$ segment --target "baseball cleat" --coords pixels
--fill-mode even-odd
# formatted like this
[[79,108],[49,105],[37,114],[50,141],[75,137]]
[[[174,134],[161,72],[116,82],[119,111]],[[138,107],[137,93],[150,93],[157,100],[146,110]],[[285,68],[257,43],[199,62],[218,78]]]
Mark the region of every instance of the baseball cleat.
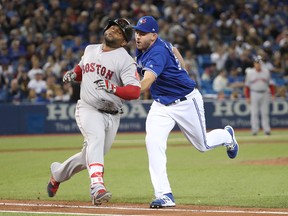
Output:
[[98,191],[92,196],[92,204],[95,205],[102,205],[100,204],[105,203],[109,201],[112,197],[112,193],[103,189],[102,189]]
[[224,129],[228,131],[232,137],[232,142],[231,144],[226,146],[227,148],[227,154],[229,158],[234,159],[237,155],[239,150],[239,146],[236,140],[234,130],[231,126],[227,125]]
[[53,177],[52,175],[48,183],[47,188],[47,192],[49,197],[53,197],[55,196],[60,184],[60,183],[56,181]]
[[151,208],[161,208],[170,207],[174,207],[176,206],[174,198],[172,193],[167,193],[169,194],[164,194],[162,197],[158,198],[157,198],[151,202],[150,207]]

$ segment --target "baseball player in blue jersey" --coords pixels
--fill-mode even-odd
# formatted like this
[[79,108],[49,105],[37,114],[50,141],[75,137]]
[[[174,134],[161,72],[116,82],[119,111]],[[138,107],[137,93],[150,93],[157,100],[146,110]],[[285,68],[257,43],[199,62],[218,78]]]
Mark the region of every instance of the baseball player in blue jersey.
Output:
[[178,50],[169,43],[158,36],[158,23],[152,16],[144,16],[139,19],[136,26],[133,27],[135,31],[137,71],[142,75],[141,86],[141,91],[149,90],[154,101],[152,104],[146,120],[146,146],[148,154],[150,176],[154,188],[155,198],[150,204],[150,208],[174,207],[176,205],[168,179],[166,167],[167,160],[166,153],[168,135],[177,123],[182,132],[192,145],[201,152],[204,152],[219,146],[226,146],[228,157],[234,159],[237,155],[239,147],[236,140],[233,128],[229,125],[222,129],[215,129],[206,134],[206,127],[204,109],[202,96],[196,87],[195,81],[190,78],[187,72],[184,68],[182,58]]

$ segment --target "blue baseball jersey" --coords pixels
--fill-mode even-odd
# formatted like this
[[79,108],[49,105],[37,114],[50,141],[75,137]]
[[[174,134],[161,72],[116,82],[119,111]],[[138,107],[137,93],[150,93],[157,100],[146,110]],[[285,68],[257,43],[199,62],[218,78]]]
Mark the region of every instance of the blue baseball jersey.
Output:
[[150,88],[151,96],[154,100],[162,104],[166,105],[171,103],[183,97],[193,91],[196,85],[195,81],[191,79],[186,70],[181,67],[179,61],[174,54],[172,48],[173,48],[172,44],[158,37],[154,44],[147,50],[143,52],[137,49],[136,51],[137,71],[142,77],[147,70],[155,74],[156,79]]

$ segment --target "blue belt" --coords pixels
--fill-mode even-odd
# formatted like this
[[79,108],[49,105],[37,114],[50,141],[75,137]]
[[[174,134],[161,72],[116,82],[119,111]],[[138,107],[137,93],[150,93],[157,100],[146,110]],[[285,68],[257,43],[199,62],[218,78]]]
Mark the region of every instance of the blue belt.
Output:
[[185,96],[181,98],[174,101],[170,103],[165,105],[166,106],[168,106],[176,104],[180,102],[188,100],[187,99]]

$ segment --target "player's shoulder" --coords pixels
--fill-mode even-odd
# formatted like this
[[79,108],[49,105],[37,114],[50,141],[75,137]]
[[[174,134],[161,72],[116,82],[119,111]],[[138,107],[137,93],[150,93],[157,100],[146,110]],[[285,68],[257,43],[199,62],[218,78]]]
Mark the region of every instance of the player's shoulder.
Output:
[[100,48],[101,44],[90,44],[86,46],[85,50],[95,50]]
[[245,69],[246,76],[247,75],[248,75],[252,73],[253,73],[254,69],[255,68],[249,67]]
[[164,40],[160,38],[159,37],[149,50],[148,52],[150,56],[155,56],[159,55],[164,56],[168,56],[169,54],[169,50],[170,48],[172,52],[172,49],[167,41]]
[[134,59],[132,57],[125,48],[121,47],[115,50],[116,51],[116,55],[120,58],[130,58]]
[[135,63],[135,61],[131,55],[129,54],[125,48],[121,47],[122,48],[119,48],[113,51],[113,59],[119,63],[123,63],[124,65],[128,63],[128,62],[133,63]]
[[168,49],[172,49],[173,47],[171,43],[159,37],[158,38],[155,43],[155,48],[157,48],[157,50],[166,50],[168,47]]

